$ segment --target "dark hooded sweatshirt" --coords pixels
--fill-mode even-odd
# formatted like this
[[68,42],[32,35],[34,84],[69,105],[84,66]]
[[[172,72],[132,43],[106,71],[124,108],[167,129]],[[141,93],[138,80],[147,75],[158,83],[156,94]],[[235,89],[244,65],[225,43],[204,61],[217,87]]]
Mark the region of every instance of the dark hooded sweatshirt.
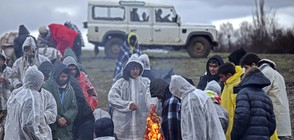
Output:
[[24,25],[20,25],[19,27],[18,36],[19,37],[15,38],[14,43],[14,49],[16,57],[19,58],[23,55],[22,46],[25,40],[29,35],[30,37],[29,33],[30,34],[26,27]]
[[209,70],[209,61],[213,59],[217,61],[218,61],[218,65],[221,66],[223,63],[224,65],[224,62],[222,58],[218,55],[215,55],[210,58],[208,60],[206,64],[206,74],[200,77],[199,84],[198,82],[197,89],[199,89],[204,90],[208,82],[212,81],[213,80],[217,81],[220,85],[222,88],[222,90],[224,86],[223,83],[219,82],[220,80],[220,78],[218,74],[214,75],[211,75],[210,71]]
[[[56,121],[55,123],[50,125],[50,127],[52,131],[53,139],[57,139],[70,140],[72,139],[72,125],[78,111],[77,103],[74,91],[72,87],[68,82],[70,81],[70,76],[67,81],[67,85],[64,89],[60,89],[57,84],[58,78],[62,72],[65,72],[69,74],[70,72],[69,68],[61,62],[57,60],[54,64],[54,67],[52,71],[52,75],[50,77],[44,84],[44,89],[45,89],[52,93],[52,94],[56,101],[57,105],[57,120],[61,118],[62,117],[66,118],[67,122],[67,126],[63,127],[64,126],[60,126]],[[64,93],[61,91],[64,90]],[[60,95],[64,94],[64,96]]]

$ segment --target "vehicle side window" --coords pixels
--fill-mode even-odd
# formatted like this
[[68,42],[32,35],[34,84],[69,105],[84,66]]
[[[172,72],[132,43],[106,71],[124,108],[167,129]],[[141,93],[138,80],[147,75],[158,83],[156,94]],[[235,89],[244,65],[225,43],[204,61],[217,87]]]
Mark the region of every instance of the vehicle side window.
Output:
[[92,11],[93,13],[92,12],[92,17],[93,19],[102,20],[117,20],[121,21],[124,20],[125,16],[124,18],[125,9],[122,7],[108,7],[94,6]]
[[155,18],[156,22],[176,22],[176,16],[174,12],[174,9],[170,8],[158,8],[156,9],[155,10]]
[[130,20],[133,22],[147,22],[149,21],[149,17],[150,13],[148,9],[146,8],[132,8],[130,12]]

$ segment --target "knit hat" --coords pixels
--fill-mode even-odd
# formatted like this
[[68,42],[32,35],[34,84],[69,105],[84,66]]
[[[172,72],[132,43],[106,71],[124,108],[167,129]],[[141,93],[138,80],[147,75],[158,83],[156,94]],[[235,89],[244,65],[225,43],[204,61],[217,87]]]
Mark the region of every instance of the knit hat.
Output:
[[205,90],[210,90],[218,94],[219,96],[221,93],[221,86],[218,84],[220,83],[218,83],[214,80],[213,80],[208,83],[207,84],[205,88]]
[[246,49],[245,51],[241,46],[241,48],[234,51],[228,56],[230,62],[234,63],[235,65],[239,65],[239,63],[241,59],[245,54],[246,56],[247,51],[246,53]]
[[104,117],[105,118],[101,118],[95,121],[94,128],[95,126],[95,133],[96,137],[114,136],[114,126],[113,122],[110,118]]
[[41,26],[39,29],[39,33],[41,34],[45,34],[48,33],[48,30],[46,26]]
[[53,70],[53,64],[52,64],[48,61],[44,61],[44,62],[39,65],[41,66],[38,66],[39,71],[41,71],[45,77],[49,77],[50,72]]

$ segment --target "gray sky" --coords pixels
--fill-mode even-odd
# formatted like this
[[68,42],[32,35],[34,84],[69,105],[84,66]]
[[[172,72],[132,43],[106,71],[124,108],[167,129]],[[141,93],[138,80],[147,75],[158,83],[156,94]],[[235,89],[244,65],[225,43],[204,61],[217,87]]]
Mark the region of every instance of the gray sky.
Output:
[[[0,32],[1,37],[5,32],[12,31],[18,31],[18,26],[23,23],[33,35],[37,34],[38,28],[42,25],[47,25],[51,23],[60,23],[62,24],[66,21],[71,21],[76,24],[85,32],[87,31],[82,28],[82,22],[86,21],[87,17],[87,0],[45,0],[47,1],[39,0],[1,0],[0,11],[0,17],[1,21]],[[167,2],[175,5],[176,10],[181,17],[182,22],[194,23],[213,24],[218,27],[220,24],[229,21],[233,23],[236,28],[242,20],[251,20],[251,16],[254,9],[254,0],[182,0],[152,0],[150,1]],[[266,0],[266,8],[276,11],[276,18],[283,27],[293,27],[294,23],[294,0]]]

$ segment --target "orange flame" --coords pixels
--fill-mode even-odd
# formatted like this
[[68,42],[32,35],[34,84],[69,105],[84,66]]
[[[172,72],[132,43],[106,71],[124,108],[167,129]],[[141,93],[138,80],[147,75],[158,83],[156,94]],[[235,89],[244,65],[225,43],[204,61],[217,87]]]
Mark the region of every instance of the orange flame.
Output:
[[160,131],[160,118],[154,111],[150,111],[155,113],[150,113],[147,118],[146,121],[146,129],[144,137],[144,140],[164,140],[162,135]]

